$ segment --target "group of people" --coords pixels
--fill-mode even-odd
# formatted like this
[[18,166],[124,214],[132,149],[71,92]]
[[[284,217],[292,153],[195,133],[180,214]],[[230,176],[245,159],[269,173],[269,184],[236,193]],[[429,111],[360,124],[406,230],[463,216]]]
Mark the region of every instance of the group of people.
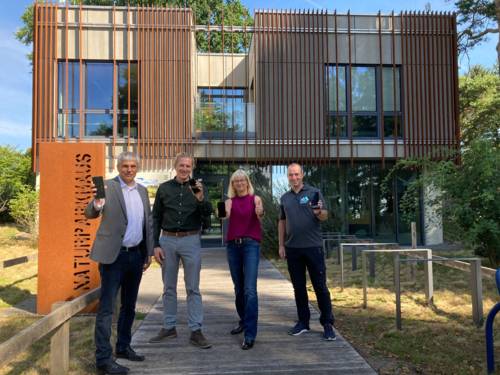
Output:
[[[110,341],[113,309],[117,294],[121,287],[121,303],[117,324],[116,357],[134,361],[144,361],[145,357],[131,348],[131,330],[135,315],[135,307],[142,274],[150,265],[153,257],[161,265],[163,284],[163,327],[148,341],[154,344],[177,336],[177,283],[180,260],[183,266],[187,301],[188,325],[191,331],[190,344],[205,349],[212,346],[202,332],[203,310],[200,288],[201,254],[200,233],[203,220],[212,214],[212,206],[207,197],[206,187],[198,180],[191,179],[195,161],[190,154],[180,153],[174,161],[175,176],[158,187],[152,211],[146,188],[134,181],[139,167],[139,156],[130,152],[122,152],[117,159],[118,176],[105,182],[105,198],[91,200],[85,210],[86,218],[102,217],[90,257],[98,263],[101,280],[101,296],[95,324],[96,366],[99,372],[105,374],[127,374],[128,368],[115,362]],[[295,162],[288,166],[288,180],[291,189],[281,197],[278,228],[279,256],[286,260],[294,290],[298,320],[288,333],[297,336],[309,330],[310,313],[306,284],[306,268],[317,297],[324,340],[331,341],[336,339],[330,294],[326,284],[326,273],[320,228],[320,222],[327,219],[328,214],[321,191],[303,183],[303,168]],[[239,321],[229,333],[233,335],[243,334],[242,350],[250,350],[254,345],[257,333],[258,311],[257,281],[262,233],[261,221],[265,213],[262,199],[256,195],[247,173],[239,168],[231,176],[226,200],[219,211],[220,218],[227,221],[227,259],[235,293],[235,303]]]

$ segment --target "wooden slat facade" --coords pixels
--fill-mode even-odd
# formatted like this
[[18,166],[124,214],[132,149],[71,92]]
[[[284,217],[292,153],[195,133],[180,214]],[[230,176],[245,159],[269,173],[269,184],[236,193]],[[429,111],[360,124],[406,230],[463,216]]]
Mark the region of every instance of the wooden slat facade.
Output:
[[[458,105],[458,77],[455,14],[405,12],[399,15],[341,15],[324,11],[255,11],[254,26],[237,29],[231,25],[207,26],[205,32],[210,42],[211,33],[217,32],[228,46],[222,55],[224,72],[226,89],[234,89],[234,56],[228,51],[236,33],[245,35],[245,66],[246,98],[255,105],[255,134],[250,135],[247,126],[243,136],[235,137],[234,129],[219,139],[210,134],[204,141],[194,138],[194,118],[197,77],[193,74],[197,65],[195,38],[197,27],[191,9],[150,7],[89,7],[34,3],[33,89],[33,153],[35,170],[39,142],[78,142],[84,139],[85,109],[84,94],[79,97],[79,108],[72,113],[79,118],[79,138],[68,138],[68,62],[79,63],[79,91],[84,92],[84,68],[86,61],[93,61],[85,47],[91,32],[109,35],[110,53],[105,60],[113,63],[113,80],[115,88],[118,77],[118,63],[127,63],[129,82],[131,63],[137,64],[138,98],[138,133],[136,137],[118,138],[117,121],[117,93],[113,94],[113,133],[111,137],[91,140],[110,145],[110,158],[114,157],[117,147],[137,150],[143,159],[145,170],[163,170],[179,151],[202,152],[201,159],[283,164],[291,161],[312,162],[318,164],[360,159],[359,150],[364,145],[349,132],[346,137],[341,136],[338,115],[330,125],[329,92],[336,92],[336,115],[339,107],[339,68],[348,70],[355,66],[373,66],[378,68],[378,80],[392,67],[394,87],[396,69],[400,72],[400,109],[403,133],[391,138],[384,137],[384,118],[379,119],[379,137],[371,141],[378,146],[377,157],[384,163],[386,158],[429,156],[439,158],[459,146]],[[58,62],[65,63],[62,74],[65,78],[66,96],[58,99]],[[359,59],[365,43],[376,52],[368,63]],[[58,105],[62,101],[63,119],[64,136],[58,136]],[[92,17],[100,11],[109,12],[108,23],[93,22]],[[349,128],[353,120],[350,98],[347,94],[347,122]],[[327,80],[327,66],[335,68],[337,79],[332,83]],[[131,111],[128,111],[126,129],[131,132]],[[209,42],[208,63],[219,51],[211,51]],[[352,89],[349,78],[346,83],[347,93]],[[208,66],[208,82],[214,74]],[[129,109],[131,99],[128,91],[127,100]],[[380,97],[376,106],[384,106]]]

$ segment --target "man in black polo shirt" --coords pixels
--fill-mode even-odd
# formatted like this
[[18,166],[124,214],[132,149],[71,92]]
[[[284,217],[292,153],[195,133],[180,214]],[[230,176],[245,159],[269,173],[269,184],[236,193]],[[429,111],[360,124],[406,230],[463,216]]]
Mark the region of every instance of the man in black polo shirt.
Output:
[[[333,327],[334,320],[330,295],[326,282],[326,269],[323,250],[320,223],[328,218],[328,212],[325,206],[323,196],[319,190],[303,183],[303,171],[301,166],[295,162],[288,166],[288,179],[291,189],[282,196],[280,202],[280,208],[281,212],[278,226],[279,240],[279,254],[282,259],[287,259],[288,269],[294,289],[295,298],[298,316],[298,322],[287,332],[291,335],[297,336],[309,330],[310,313],[306,285],[306,268],[307,268],[317,299],[320,312],[320,321],[324,329],[323,338],[328,341],[334,341],[336,337]],[[320,198],[316,203],[315,198]]]
[[193,168],[193,157],[185,153],[177,155],[174,164],[176,177],[160,185],[156,194],[152,213],[155,245],[154,254],[156,261],[162,265],[164,289],[163,296],[163,326],[156,336],[150,339],[150,343],[156,343],[168,338],[177,337],[176,326],[177,304],[177,282],[179,266],[179,260],[183,262],[185,286],[187,294],[188,325],[191,330],[190,343],[201,348],[211,348],[210,344],[201,331],[203,316],[202,300],[199,288],[201,264],[200,243],[200,234],[203,218],[211,215],[212,208],[202,185],[199,181],[192,187],[189,182]]

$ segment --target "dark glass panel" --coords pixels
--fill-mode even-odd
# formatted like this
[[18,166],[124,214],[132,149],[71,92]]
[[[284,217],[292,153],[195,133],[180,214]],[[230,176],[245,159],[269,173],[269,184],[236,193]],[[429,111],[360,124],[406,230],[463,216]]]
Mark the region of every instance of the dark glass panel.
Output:
[[86,63],[86,109],[113,109],[113,63]]
[[[118,117],[117,129],[117,133],[118,137],[128,137],[128,114],[119,114]],[[137,138],[138,132],[137,113],[130,113],[130,137]]]
[[[137,72],[137,63],[130,63],[130,85],[128,81],[129,73],[129,68],[127,63],[119,63],[118,66],[118,109],[123,111],[124,110],[137,110],[138,106],[138,95]],[[130,108],[128,108],[128,92],[130,86],[130,89]]]
[[377,115],[352,115],[352,137],[368,137],[375,138],[378,136],[377,125]]
[[403,129],[402,124],[402,119],[400,115],[385,115],[384,118],[384,137],[388,138],[395,137],[396,133],[395,134],[396,129],[395,128],[397,122],[397,135],[398,139],[403,137],[402,130]]
[[376,90],[375,67],[351,67],[351,87],[352,112],[363,111],[375,112],[377,110],[376,103]]
[[[392,67],[384,67],[382,72],[383,90],[383,111],[395,112],[400,111],[400,81],[399,68],[395,67],[394,71]],[[394,104],[394,99],[397,101]]]
[[338,133],[339,137],[347,137],[347,116],[343,115],[335,116],[334,114],[329,116],[329,137],[332,138],[336,138],[337,136],[337,125],[338,127]]
[[79,82],[80,78],[79,67],[79,63],[75,62],[68,62],[67,69],[68,77],[67,90],[68,88],[67,97],[67,103],[65,103],[66,77],[66,62],[58,62],[58,110],[67,109],[79,109],[80,95]]
[[[347,86],[346,81],[346,71],[344,66],[339,66],[337,75],[337,66],[328,66],[327,70],[328,78],[329,105],[329,111],[337,111],[337,89],[338,91],[338,111],[346,111],[346,90]],[[337,78],[338,80],[338,87],[337,84]]]
[[347,186],[347,204],[348,226],[349,234],[353,234],[361,238],[371,236],[371,212],[370,181],[370,164],[356,164],[352,167],[345,165],[348,169]]
[[79,138],[79,114],[75,113],[66,114],[58,113],[58,137],[65,137],[65,121],[67,121],[68,133],[68,137],[73,138]]
[[389,181],[388,185],[384,184],[384,179],[392,166],[388,163],[386,163],[386,168],[382,169],[380,163],[374,163],[372,166],[372,182],[375,224],[374,233],[374,238],[379,242],[394,242],[396,239],[395,213],[393,187],[394,189],[394,184]]
[[113,118],[111,114],[86,114],[85,136],[101,136],[108,137],[112,136],[113,132]]

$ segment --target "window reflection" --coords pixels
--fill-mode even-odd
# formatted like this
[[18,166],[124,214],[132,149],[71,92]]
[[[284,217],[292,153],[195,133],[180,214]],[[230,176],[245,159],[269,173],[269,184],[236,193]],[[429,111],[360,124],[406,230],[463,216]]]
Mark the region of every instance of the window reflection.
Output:
[[353,112],[362,111],[369,111],[373,112],[377,110],[376,101],[375,69],[375,67],[351,67],[351,90],[352,110]]
[[198,87],[198,101],[195,111],[195,117],[196,135],[200,138],[236,138],[243,137],[250,127],[246,128],[248,120],[251,116],[249,103],[245,103],[246,90],[243,88],[216,88]]
[[[400,67],[382,67],[354,66],[350,67],[329,65],[326,71],[326,79],[329,107],[328,105],[329,128],[328,134],[330,138],[342,137],[365,138],[378,138],[382,136],[390,138],[402,137],[403,126],[400,99]],[[351,88],[349,93],[347,87]],[[382,119],[384,124],[382,129]]]
[[107,109],[109,110],[113,108],[113,63],[88,63],[86,65],[86,109]]
[[113,131],[113,116],[110,114],[87,114],[85,117],[86,121],[85,132],[85,136],[103,136],[108,137],[112,135]]

